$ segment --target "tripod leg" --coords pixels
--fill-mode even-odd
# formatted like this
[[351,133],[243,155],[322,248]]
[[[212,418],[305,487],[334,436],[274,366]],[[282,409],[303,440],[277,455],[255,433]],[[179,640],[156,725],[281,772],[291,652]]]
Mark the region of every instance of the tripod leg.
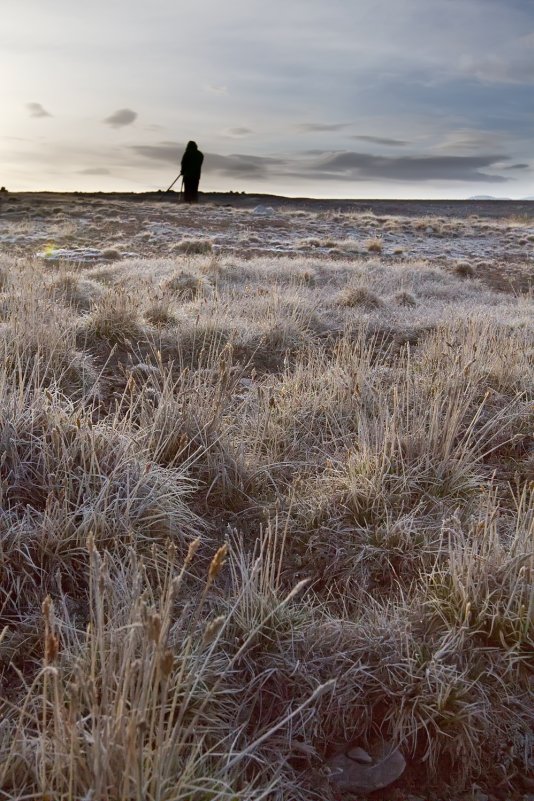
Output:
[[180,173],[171,184],[166,191],[170,191],[175,184],[177,182],[181,175],[181,173]]

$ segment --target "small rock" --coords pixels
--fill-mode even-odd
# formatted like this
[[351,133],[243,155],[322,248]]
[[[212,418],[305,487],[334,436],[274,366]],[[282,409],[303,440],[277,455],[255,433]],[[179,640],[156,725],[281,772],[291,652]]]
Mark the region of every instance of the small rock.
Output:
[[365,764],[352,758],[346,753],[339,753],[332,756],[327,763],[330,773],[329,779],[339,791],[351,793],[371,792],[387,787],[399,778],[405,770],[406,764],[404,758],[398,749],[385,745],[379,752],[372,764]]
[[363,749],[359,747],[354,747],[346,752],[347,756],[356,761],[362,764],[372,764],[373,760],[371,756]]

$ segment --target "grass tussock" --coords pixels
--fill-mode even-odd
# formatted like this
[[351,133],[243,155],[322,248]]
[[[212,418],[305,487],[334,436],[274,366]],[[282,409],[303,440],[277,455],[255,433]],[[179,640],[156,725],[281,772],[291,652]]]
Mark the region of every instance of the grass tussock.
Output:
[[455,274],[463,278],[471,278],[475,276],[476,272],[475,268],[470,262],[464,261],[460,261],[455,264],[454,269]]
[[371,237],[364,242],[364,245],[367,251],[371,253],[381,253],[383,249],[383,241],[378,237]]
[[122,253],[118,250],[114,248],[105,248],[102,252],[102,258],[108,261],[117,261],[122,259]]
[[83,332],[89,340],[93,338],[107,341],[111,343],[121,343],[138,339],[143,336],[143,328],[139,305],[136,297],[122,288],[103,296],[101,300],[95,304],[91,314],[84,321],[82,325]]
[[350,742],[368,748],[382,739],[398,744],[408,763],[407,782],[426,788],[439,779],[446,799],[474,787],[503,787],[512,799],[524,792],[533,735],[532,668],[534,642],[533,352],[531,299],[493,293],[465,277],[422,264],[344,261],[336,255],[325,268],[312,257],[190,260],[186,271],[176,271],[176,259],[121,261],[119,266],[44,275],[32,264],[3,259],[0,337],[0,669],[4,690],[0,704],[0,785],[6,799],[32,798],[164,801],[330,799],[336,796],[325,765],[331,750]]
[[61,301],[73,307],[79,311],[89,311],[92,307],[103,295],[102,287],[97,282],[90,279],[86,279],[75,273],[66,272],[56,277],[50,284],[50,292],[52,297],[56,300]]
[[202,276],[194,275],[186,271],[180,271],[166,279],[163,285],[163,290],[167,293],[175,295],[179,298],[186,301],[196,299],[208,286],[207,282]]
[[394,300],[398,305],[408,307],[414,307],[417,305],[417,301],[413,294],[409,292],[403,291],[397,292],[394,297]]
[[208,255],[212,253],[213,249],[213,245],[210,240],[196,239],[190,238],[192,239],[185,239],[173,246],[173,252],[177,254],[194,255]]
[[365,286],[353,285],[355,286],[348,286],[339,294],[338,301],[340,305],[348,307],[361,307],[368,310],[372,310],[380,308],[384,303],[377,294]]

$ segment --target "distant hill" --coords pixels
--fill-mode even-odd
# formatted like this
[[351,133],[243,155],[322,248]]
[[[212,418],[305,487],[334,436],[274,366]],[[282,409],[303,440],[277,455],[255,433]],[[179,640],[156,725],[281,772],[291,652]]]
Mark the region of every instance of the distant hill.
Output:
[[487,195],[478,195],[476,196],[472,196],[468,198],[468,200],[475,201],[502,201],[511,200],[511,198],[503,197],[498,197]]
[[[478,195],[476,196],[472,196],[467,199],[470,201],[511,201],[513,198],[503,197],[499,197],[488,195]],[[518,198],[519,202],[528,201],[534,201],[534,196],[526,196],[528,197]]]

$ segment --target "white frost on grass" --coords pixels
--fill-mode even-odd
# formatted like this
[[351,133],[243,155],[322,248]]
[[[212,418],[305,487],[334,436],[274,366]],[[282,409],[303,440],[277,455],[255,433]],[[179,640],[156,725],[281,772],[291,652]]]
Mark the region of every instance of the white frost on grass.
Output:
[[[311,335],[321,335],[365,325],[403,335],[411,332],[432,329],[453,321],[484,320],[517,328],[523,327],[534,330],[534,305],[528,297],[495,292],[475,279],[463,279],[425,263],[409,264],[389,264],[380,260],[326,261],[307,257],[286,258],[266,255],[252,259],[233,257],[182,255],[176,258],[128,258],[113,268],[114,280],[129,286],[142,284],[148,297],[155,292],[171,297],[169,281],[178,273],[184,272],[209,291],[183,300],[183,315],[206,320],[223,317],[226,325],[235,328],[264,326],[266,320],[297,319]],[[341,296],[350,287],[363,289],[380,300],[374,309],[365,303],[346,306]],[[409,294],[414,304],[398,304],[398,294]],[[96,267],[86,275],[97,278],[102,268]]]
[[136,257],[135,253],[128,252],[114,253],[109,249],[102,249],[86,247],[58,248],[51,247],[37,253],[36,256],[48,262],[62,261],[86,263],[91,263],[103,261],[111,261],[117,258],[126,257]]

